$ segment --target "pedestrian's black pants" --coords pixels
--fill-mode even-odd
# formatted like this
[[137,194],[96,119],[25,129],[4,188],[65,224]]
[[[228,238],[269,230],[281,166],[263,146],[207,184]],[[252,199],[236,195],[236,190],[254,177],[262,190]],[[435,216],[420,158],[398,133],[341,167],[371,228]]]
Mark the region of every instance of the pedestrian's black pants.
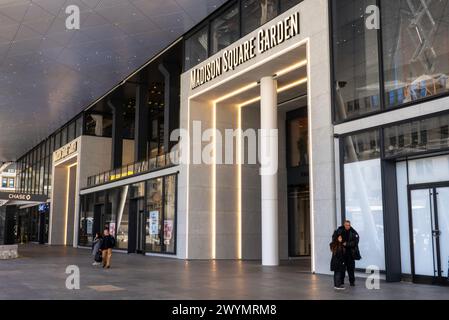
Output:
[[345,272],[343,271],[335,271],[334,274],[334,287],[338,288],[339,287],[344,284],[343,283],[342,280],[343,280],[345,276]]
[[[348,275],[350,284],[354,284],[355,282],[355,262],[352,258],[348,257],[346,258],[345,259],[346,268]],[[344,284],[345,280],[345,272],[342,272],[341,275],[341,283]]]

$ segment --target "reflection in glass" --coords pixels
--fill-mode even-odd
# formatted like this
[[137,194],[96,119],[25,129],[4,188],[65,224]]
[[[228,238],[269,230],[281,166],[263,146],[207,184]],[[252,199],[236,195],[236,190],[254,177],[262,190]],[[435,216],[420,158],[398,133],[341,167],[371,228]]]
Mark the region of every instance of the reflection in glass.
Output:
[[278,0],[242,0],[242,15],[245,19],[242,19],[242,29],[243,36],[251,32],[272,19],[277,16],[278,12]]
[[413,237],[415,274],[420,275],[434,276],[434,255],[432,231],[433,230],[432,221],[432,213],[430,191],[429,189],[425,189],[421,190],[415,190],[411,191],[412,218],[413,230]]
[[430,151],[435,151],[449,148],[449,115],[436,117],[389,127],[384,130],[385,150],[385,154],[387,157],[391,157]]
[[332,0],[333,24],[333,60],[334,68],[335,112],[337,120],[343,120],[380,110],[379,62],[378,51],[378,43],[377,30],[368,30],[365,25],[365,11],[368,6],[376,4],[376,0]]
[[119,249],[128,249],[129,215],[129,203],[128,194],[129,186],[124,186],[118,190],[120,197],[118,206],[117,219],[116,247]]
[[443,93],[449,92],[449,7],[446,1],[427,1],[424,7],[423,1],[417,0],[382,0],[382,19],[384,58],[385,88],[386,94],[386,106],[391,107]]
[[237,5],[234,5],[211,22],[211,54],[214,54],[223,49],[227,47],[239,39],[240,35],[240,29],[239,27],[240,23],[239,10]]
[[185,42],[185,71],[190,69],[201,62],[207,59],[208,55],[208,27],[206,26],[187,39]]
[[290,152],[289,167],[293,167],[308,166],[308,120],[307,116],[291,120],[288,124],[290,148],[289,149]]

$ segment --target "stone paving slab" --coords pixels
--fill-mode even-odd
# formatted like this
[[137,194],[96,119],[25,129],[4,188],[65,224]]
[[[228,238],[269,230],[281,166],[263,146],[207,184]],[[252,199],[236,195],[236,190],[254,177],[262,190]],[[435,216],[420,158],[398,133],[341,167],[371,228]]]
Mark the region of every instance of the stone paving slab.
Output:
[[[74,299],[86,300],[99,299],[168,299],[172,300],[215,299],[240,300],[244,299],[267,300],[276,299],[287,300],[310,299],[379,300],[410,299],[449,300],[449,287],[444,287],[406,283],[391,283],[381,282],[381,290],[369,290],[364,287],[364,279],[359,279],[357,287],[341,292],[335,292],[332,287],[332,277],[325,275],[315,275],[308,273],[300,263],[295,262],[273,268],[263,267],[256,261],[241,262],[235,261],[186,261],[117,253],[113,254],[111,270],[92,265],[92,257],[89,250],[32,245],[19,247],[20,259],[0,261],[0,299],[61,299],[65,300]],[[70,290],[66,289],[66,268],[70,265],[77,265],[80,271],[80,290]]]

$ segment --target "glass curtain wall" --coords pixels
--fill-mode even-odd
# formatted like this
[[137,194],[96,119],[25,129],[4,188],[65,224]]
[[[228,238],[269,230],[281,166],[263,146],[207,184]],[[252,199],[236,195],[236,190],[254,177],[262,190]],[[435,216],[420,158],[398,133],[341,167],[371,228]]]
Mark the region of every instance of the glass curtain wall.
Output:
[[395,1],[381,0],[384,59],[385,88],[386,98],[386,108],[395,107],[401,104],[440,94],[449,92],[449,3],[445,1],[427,1],[413,0],[399,0]]
[[355,117],[375,111],[380,110],[379,62],[378,49],[378,34],[377,30],[367,30],[365,23],[365,11],[368,5],[376,5],[376,0],[332,0],[333,18],[333,55],[334,77],[335,107],[335,115],[337,120],[342,120]]
[[[343,121],[400,106],[425,99],[449,94],[449,4],[445,1],[400,0],[396,1],[386,0],[332,0],[333,66],[334,88],[334,117],[336,121]],[[365,10],[369,5],[380,5],[380,17],[381,25],[379,30],[375,28],[371,29],[366,27],[366,22],[369,17]]]
[[381,172],[380,143],[379,130],[348,136],[344,140],[344,189],[345,205],[344,210],[345,218],[351,221],[353,226],[360,233],[360,242],[359,247],[363,258],[356,267],[365,268],[371,265],[377,265],[381,270],[385,270],[385,262],[383,221],[382,183]]
[[52,160],[53,152],[80,136],[82,133],[83,115],[80,115],[61,129],[43,141],[23,156],[17,161],[17,181],[18,183],[17,188],[18,192],[50,195],[51,191],[52,165]]

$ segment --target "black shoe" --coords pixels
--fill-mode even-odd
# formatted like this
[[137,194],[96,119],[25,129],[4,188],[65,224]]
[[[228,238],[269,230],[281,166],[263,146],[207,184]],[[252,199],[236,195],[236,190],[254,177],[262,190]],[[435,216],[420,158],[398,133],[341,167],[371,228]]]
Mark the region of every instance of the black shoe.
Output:
[[351,288],[352,287],[355,287],[355,283],[350,283]]
[[110,269],[110,266],[105,267],[108,269]]

